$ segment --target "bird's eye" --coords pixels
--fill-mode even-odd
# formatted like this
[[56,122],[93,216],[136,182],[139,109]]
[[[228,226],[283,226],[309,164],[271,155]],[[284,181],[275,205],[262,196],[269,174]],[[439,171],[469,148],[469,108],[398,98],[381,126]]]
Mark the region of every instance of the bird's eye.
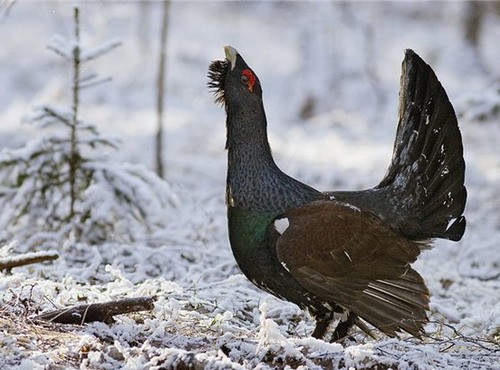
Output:
[[248,84],[248,80],[249,81],[247,76],[246,75],[242,75],[241,78],[241,82],[246,85]]

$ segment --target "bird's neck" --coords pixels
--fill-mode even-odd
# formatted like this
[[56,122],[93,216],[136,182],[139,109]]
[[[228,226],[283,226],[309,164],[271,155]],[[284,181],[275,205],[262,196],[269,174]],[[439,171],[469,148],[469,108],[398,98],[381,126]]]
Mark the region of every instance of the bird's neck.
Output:
[[262,103],[257,105],[255,104],[249,106],[237,103],[227,105],[227,119],[226,123],[227,129],[227,136],[226,147],[231,155],[238,156],[236,155],[256,156],[258,162],[269,164],[275,164],[272,157],[267,135],[267,121],[265,112]]
[[292,206],[299,205],[318,196],[319,192],[302,183],[288,176],[280,170],[273,159],[267,137],[265,112],[262,106],[254,109],[247,109],[240,107],[233,109],[229,105],[227,120],[227,133],[228,167],[226,193],[228,207],[238,207],[259,212],[280,213]]

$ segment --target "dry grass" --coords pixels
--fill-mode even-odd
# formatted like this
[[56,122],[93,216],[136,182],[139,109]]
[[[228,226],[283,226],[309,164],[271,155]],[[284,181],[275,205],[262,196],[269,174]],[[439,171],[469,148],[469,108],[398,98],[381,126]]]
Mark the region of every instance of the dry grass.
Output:
[[46,355],[50,353],[51,363],[62,368],[73,367],[78,367],[81,360],[89,350],[82,344],[82,335],[74,331],[76,327],[71,327],[47,323],[47,324],[34,323],[23,315],[15,315],[3,309],[0,314],[0,351],[4,353],[3,359],[0,359],[0,367],[7,368],[10,366],[19,365],[23,359]]

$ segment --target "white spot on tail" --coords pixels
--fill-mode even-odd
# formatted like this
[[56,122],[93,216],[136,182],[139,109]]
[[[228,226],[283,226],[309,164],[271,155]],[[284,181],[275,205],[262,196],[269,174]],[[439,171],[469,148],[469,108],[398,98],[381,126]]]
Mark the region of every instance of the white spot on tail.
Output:
[[447,232],[453,224],[457,219],[458,218],[451,218],[448,222],[446,229]]
[[449,170],[448,166],[445,166],[442,171],[440,175],[442,178],[449,174],[450,171]]
[[288,218],[282,218],[280,219],[276,219],[274,223],[274,226],[277,232],[281,235],[287,230],[290,224]]

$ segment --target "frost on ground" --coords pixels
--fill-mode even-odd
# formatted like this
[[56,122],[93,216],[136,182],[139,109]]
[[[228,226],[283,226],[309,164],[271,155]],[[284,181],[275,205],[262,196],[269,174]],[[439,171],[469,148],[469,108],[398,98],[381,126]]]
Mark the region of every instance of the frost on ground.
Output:
[[[108,235],[108,242],[91,245],[75,241],[71,236],[57,245],[59,260],[0,272],[0,369],[47,369],[70,368],[97,369],[233,368],[238,369],[301,368],[500,369],[500,220],[498,190],[500,186],[500,131],[498,109],[498,76],[500,23],[494,12],[484,12],[478,54],[463,39],[460,23],[467,11],[467,3],[401,4],[388,2],[364,4],[330,3],[202,3],[172,2],[169,28],[165,166],[169,184],[164,186],[165,197],[177,200],[175,207],[151,204],[154,223],[165,227],[137,231],[132,241],[124,242],[119,235]],[[314,322],[294,305],[283,302],[258,290],[239,273],[227,241],[224,199],[225,164],[223,111],[215,106],[205,84],[208,63],[223,56],[221,46],[229,44],[241,51],[261,79],[268,116],[270,140],[278,163],[286,172],[320,189],[358,189],[372,186],[381,179],[390,160],[395,128],[400,65],[404,48],[412,48],[434,67],[459,115],[464,140],[469,198],[466,213],[468,225],[464,239],[458,243],[439,241],[415,263],[432,292],[430,319],[425,338],[371,339],[353,332],[354,341],[334,345],[310,337]],[[94,45],[110,39],[121,39],[122,46],[102,60],[95,59],[91,67],[114,80],[82,95],[81,113],[85,121],[97,126],[100,131],[123,138],[116,162],[132,170],[134,165],[153,167],[154,100],[159,4],[146,2],[110,3],[82,3],[82,42]],[[30,139],[40,137],[35,127],[21,124],[33,107],[45,102],[67,104],[64,64],[56,64],[45,46],[54,34],[71,30],[71,7],[64,2],[28,3],[20,1],[0,10],[0,87],[0,142],[3,148],[17,149]],[[65,325],[34,321],[35,315],[68,306],[142,296],[156,296],[153,311],[117,316],[114,324]],[[7,240],[0,252],[1,258],[24,252],[38,252],[15,240]],[[99,212],[106,213],[106,199],[93,194]]]

